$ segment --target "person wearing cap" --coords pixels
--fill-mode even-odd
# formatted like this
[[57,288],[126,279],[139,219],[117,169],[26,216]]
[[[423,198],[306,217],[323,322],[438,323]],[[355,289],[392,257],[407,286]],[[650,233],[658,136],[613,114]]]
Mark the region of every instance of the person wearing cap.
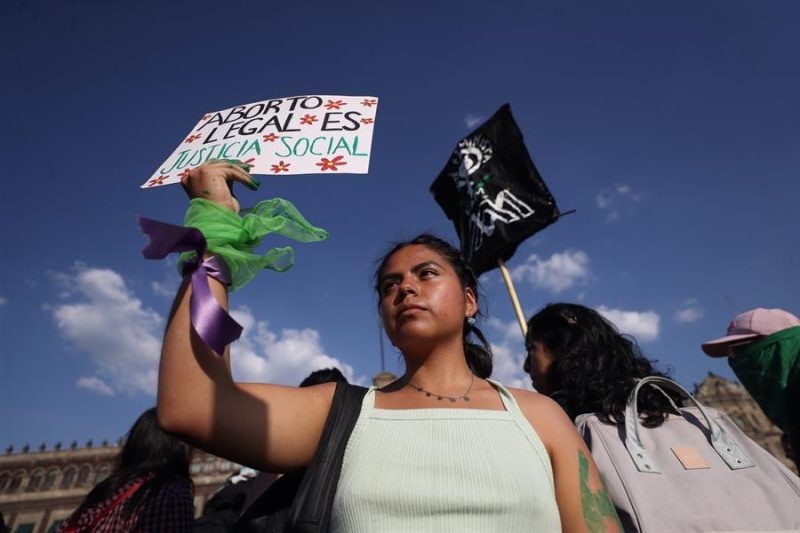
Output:
[[800,467],[800,318],[784,310],[758,308],[736,316],[728,327],[726,336],[702,344],[703,352],[712,357],[727,357],[730,366],[742,384],[774,423],[784,431],[789,441],[792,457]]

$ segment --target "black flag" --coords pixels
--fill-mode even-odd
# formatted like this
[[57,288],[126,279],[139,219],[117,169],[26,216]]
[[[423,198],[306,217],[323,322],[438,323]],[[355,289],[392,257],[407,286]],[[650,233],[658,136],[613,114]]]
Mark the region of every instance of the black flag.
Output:
[[454,223],[460,240],[462,253],[477,275],[497,267],[499,259],[508,260],[524,240],[555,221],[559,216],[558,207],[536,168],[523,142],[523,137],[511,113],[509,104],[505,104],[487,121],[458,143],[445,167],[430,187],[435,199]]

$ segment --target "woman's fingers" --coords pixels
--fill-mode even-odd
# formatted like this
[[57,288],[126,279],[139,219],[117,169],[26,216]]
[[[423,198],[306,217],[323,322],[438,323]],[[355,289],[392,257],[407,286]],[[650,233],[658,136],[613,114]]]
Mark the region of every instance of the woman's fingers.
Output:
[[232,186],[234,182],[238,182],[253,190],[257,189],[260,184],[248,171],[251,166],[236,160],[210,160],[189,171],[181,180],[182,185],[191,198],[202,198],[222,205],[238,213],[239,209],[239,203],[234,196]]
[[257,190],[261,182],[249,173],[252,166],[239,160],[229,159],[220,159],[218,160],[211,160],[216,165],[225,165],[232,173],[231,178],[252,190]]

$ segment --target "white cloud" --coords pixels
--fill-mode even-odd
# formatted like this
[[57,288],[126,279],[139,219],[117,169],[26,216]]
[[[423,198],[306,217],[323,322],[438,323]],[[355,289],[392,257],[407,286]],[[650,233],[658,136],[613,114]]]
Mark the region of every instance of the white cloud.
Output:
[[606,209],[611,205],[612,201],[612,196],[608,193],[601,193],[596,195],[596,202],[597,206],[601,209]]
[[325,353],[318,331],[309,328],[299,329],[285,329],[278,333],[270,330],[267,321],[258,321],[247,307],[241,307],[231,311],[232,316],[243,326],[244,331],[240,340],[232,345],[231,359],[234,378],[238,381],[275,383],[289,385],[297,385],[311,372],[322,368],[333,367],[339,368],[349,381],[353,381],[353,367]]
[[153,281],[150,285],[153,293],[159,296],[170,297],[174,297],[177,291],[179,284],[177,281]]
[[153,293],[159,296],[173,299],[181,283],[181,279],[178,274],[177,261],[173,256],[169,256],[162,262],[163,268],[163,278],[159,281],[154,281],[150,283],[150,287]]
[[639,341],[645,342],[654,340],[658,338],[660,331],[660,316],[656,312],[651,310],[642,312],[636,311],[629,311],[610,308],[602,305],[596,308],[597,312],[616,325],[620,332],[631,335]]
[[115,394],[113,389],[109,385],[99,378],[93,376],[91,377],[82,377],[77,380],[76,385],[79,387],[103,396],[114,396]]
[[3,306],[7,304],[8,302],[8,300],[4,297],[0,297],[0,306]]
[[105,385],[111,393],[118,392],[155,394],[157,369],[164,320],[157,312],[143,307],[141,300],[129,291],[123,278],[114,271],[77,264],[73,274],[58,274],[54,277],[62,289],[61,295],[72,302],[45,306],[51,313],[62,336],[81,351],[89,355],[96,367],[96,382],[86,381],[94,378],[83,378],[79,386],[86,388],[95,385],[95,393],[104,388],[99,383]]
[[695,322],[703,317],[705,313],[704,309],[699,306],[698,300],[694,299],[690,299],[683,303],[680,309],[677,310],[673,316],[673,320],[679,323],[691,323]]
[[[122,277],[112,270],[88,267],[78,264],[74,274],[55,274],[55,279],[62,289],[61,296],[73,301],[47,306],[62,336],[91,358],[95,365],[97,376],[79,378],[77,386],[107,396],[113,395],[117,392],[155,394],[158,364],[164,320],[157,312],[143,307],[142,303],[127,287]],[[285,329],[278,333],[270,331],[267,322],[257,320],[247,307],[231,311],[232,316],[245,328],[240,340],[232,344],[232,362],[234,377],[238,380],[296,385],[312,371],[328,367],[338,367],[349,380],[353,381],[353,367],[325,353],[318,331],[311,329]]]
[[493,369],[492,378],[508,386],[532,390],[531,379],[523,370],[523,365],[526,355],[524,345],[524,339],[518,321],[514,320],[507,323],[495,318],[489,318],[486,322],[487,327],[485,332],[493,350]]
[[605,219],[610,222],[620,219],[620,210],[624,209],[626,213],[631,212],[633,203],[638,203],[641,199],[641,195],[633,190],[631,186],[627,184],[616,184],[613,189],[603,191],[597,194],[595,198],[597,207],[602,210],[610,210]]
[[590,276],[589,265],[589,257],[585,252],[578,250],[567,250],[560,253],[556,253],[547,259],[542,259],[536,254],[530,255],[525,263],[514,268],[511,272],[512,279],[516,281],[526,281],[535,287],[547,290],[555,294],[562,292],[580,283],[586,282]]
[[480,124],[485,120],[483,118],[472,114],[470,114],[465,117],[464,122],[468,129],[472,129]]

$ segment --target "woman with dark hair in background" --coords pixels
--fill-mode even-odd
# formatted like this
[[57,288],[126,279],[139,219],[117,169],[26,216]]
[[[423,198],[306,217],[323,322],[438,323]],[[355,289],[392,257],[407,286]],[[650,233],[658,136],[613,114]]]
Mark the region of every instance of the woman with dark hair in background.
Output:
[[87,496],[79,508],[58,527],[58,533],[87,532],[191,532],[194,524],[193,487],[189,470],[191,455],[191,447],[164,432],[157,423],[156,408],[151,408],[144,412],[132,426],[118,458],[116,467],[109,477],[98,484]]
[[[394,384],[367,392],[346,449],[330,518],[330,531],[581,531],[618,530],[619,523],[586,446],[560,407],[543,395],[523,390],[510,390],[489,379],[492,369],[491,352],[474,320],[479,311],[477,280],[457,250],[441,239],[425,235],[393,247],[384,257],[375,275],[379,313],[389,340],[401,351],[407,371]],[[301,388],[255,383],[239,383],[232,381],[228,349],[219,357],[198,336],[190,320],[191,285],[187,278],[178,293],[164,339],[159,379],[158,410],[162,426],[208,451],[262,471],[290,472],[306,467],[315,455],[336,387],[333,383]],[[216,160],[189,171],[182,182],[190,196],[237,213],[240,207],[228,184],[234,180],[253,188],[256,184],[244,165]],[[227,308],[226,285],[209,277],[215,299]],[[349,302],[338,302],[331,313],[347,313]],[[470,341],[474,333],[483,346]]]
[[[525,371],[531,376],[534,388],[556,400],[573,420],[580,414],[598,412],[603,421],[615,423],[624,421],[624,412],[628,397],[638,379],[648,376],[665,376],[655,368],[653,363],[642,355],[634,339],[620,334],[612,324],[593,309],[578,304],[552,303],[540,310],[529,320],[526,338],[527,357],[524,364]],[[639,392],[639,410],[644,425],[648,427],[659,426],[673,409],[670,400],[653,387],[645,387]]]

